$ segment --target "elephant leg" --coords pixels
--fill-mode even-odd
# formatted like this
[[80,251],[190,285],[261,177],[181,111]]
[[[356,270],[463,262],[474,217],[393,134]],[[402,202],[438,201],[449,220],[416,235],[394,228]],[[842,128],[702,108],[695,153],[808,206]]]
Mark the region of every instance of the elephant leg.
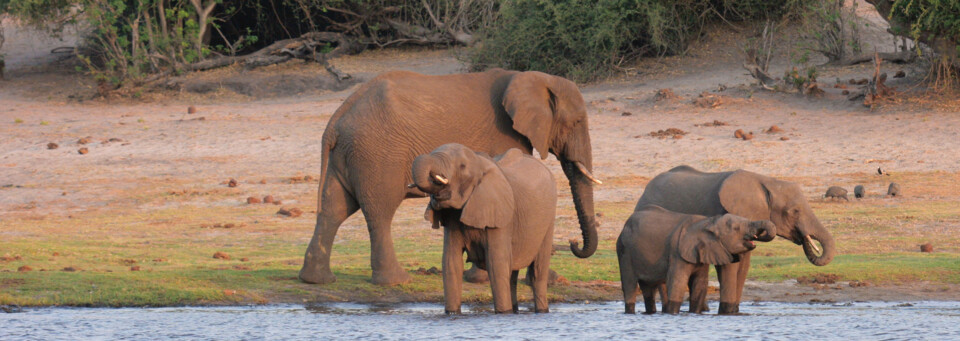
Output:
[[656,291],[657,290],[654,294],[658,294],[660,298],[661,302],[661,311],[667,302],[667,290],[666,283],[662,283],[656,287]]
[[528,270],[528,274],[532,274],[532,288],[536,314],[537,313],[549,313],[549,307],[548,294],[547,290],[549,281],[549,248],[545,256],[541,254],[535,260]]
[[[625,313],[628,314],[635,314],[635,306],[637,293],[639,285],[629,255],[622,255],[618,253],[618,259],[620,272],[621,284],[624,297]],[[644,295],[644,303],[648,305],[646,298],[647,294],[645,290]]]
[[391,225],[393,217],[402,200],[402,196],[392,198],[385,194],[376,200],[366,200],[372,205],[363,205],[362,210],[366,219],[371,242],[371,253],[372,283],[385,286],[406,283],[412,280],[412,276],[402,269],[397,259],[392,238]]
[[[653,314],[657,312],[656,301],[656,293],[659,286],[641,286],[642,293],[645,307],[645,314]],[[666,297],[665,295],[661,297]]]
[[510,287],[512,304],[512,308],[514,313],[519,313],[519,309],[517,293],[517,284],[519,272],[518,270],[511,271],[510,280]]
[[702,271],[698,270],[693,273],[688,281],[688,285],[690,298],[689,308],[691,313],[703,313],[703,308],[706,304],[707,287],[708,283],[707,279],[709,271]]
[[[737,282],[736,301],[738,305],[742,300],[742,295],[750,265],[751,252],[747,252],[739,255],[740,259],[738,273]],[[737,312],[739,312],[739,307],[736,308]]]
[[667,288],[667,294],[663,308],[663,312],[669,314],[678,314],[689,279],[690,273],[689,267],[693,265],[683,264],[685,265],[671,265],[668,271],[666,284]]
[[510,240],[511,235],[502,228],[489,228],[485,230],[487,235],[486,256],[486,266],[489,276],[489,280],[491,285],[495,311],[497,313],[513,313],[512,304],[509,292],[510,288],[510,265],[512,262],[512,244]]
[[[720,285],[720,306],[717,314],[737,314],[739,306],[737,287],[738,289],[739,267],[740,264],[734,263],[716,267],[718,278]],[[741,257],[741,262],[743,261]]]
[[447,228],[444,234],[444,244],[442,259],[442,270],[443,286],[445,302],[445,313],[450,314],[461,314],[462,279],[463,267],[464,263],[463,258],[464,249],[463,245],[462,236],[459,232],[453,229]]
[[346,190],[339,180],[332,176],[326,176],[321,194],[321,201],[314,232],[305,254],[303,264],[298,276],[301,281],[314,284],[323,284],[335,282],[336,278],[330,268],[330,257],[334,240],[339,227],[345,220],[359,209],[358,203]]

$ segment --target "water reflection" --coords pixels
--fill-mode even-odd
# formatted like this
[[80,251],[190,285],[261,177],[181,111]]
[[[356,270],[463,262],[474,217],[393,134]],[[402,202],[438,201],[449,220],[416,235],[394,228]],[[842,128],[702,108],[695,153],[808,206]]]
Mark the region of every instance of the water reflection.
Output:
[[[743,303],[740,316],[694,315],[624,315],[620,301],[595,304],[552,304],[550,314],[534,314],[525,307],[518,316],[493,315],[489,305],[465,306],[463,315],[444,315],[440,304],[378,304],[372,305],[348,303],[230,307],[120,308],[29,308],[20,313],[0,314],[0,340],[72,340],[85,339],[140,340],[194,339],[205,340],[286,340],[355,339],[399,340],[414,339],[445,340],[453,338],[543,340],[587,337],[591,339],[622,338],[652,340],[683,339],[791,340],[816,338],[837,339],[899,339],[960,340],[960,302],[854,302],[819,304],[795,304],[768,302]],[[710,305],[713,312],[718,308],[715,302]]]

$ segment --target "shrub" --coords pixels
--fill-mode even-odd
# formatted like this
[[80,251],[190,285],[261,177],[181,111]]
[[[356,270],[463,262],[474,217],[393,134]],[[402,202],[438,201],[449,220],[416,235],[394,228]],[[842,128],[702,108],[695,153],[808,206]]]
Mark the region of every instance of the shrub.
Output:
[[499,20],[481,32],[481,43],[468,50],[464,57],[473,70],[500,67],[521,70],[536,70],[568,77],[577,81],[588,81],[607,75],[623,62],[642,55],[671,55],[685,52],[690,41],[698,36],[706,21],[721,18],[725,20],[741,20],[773,15],[782,15],[798,5],[798,0],[763,1],[705,0],[674,1],[670,0],[561,0],[557,1],[535,0],[517,0],[502,4]]

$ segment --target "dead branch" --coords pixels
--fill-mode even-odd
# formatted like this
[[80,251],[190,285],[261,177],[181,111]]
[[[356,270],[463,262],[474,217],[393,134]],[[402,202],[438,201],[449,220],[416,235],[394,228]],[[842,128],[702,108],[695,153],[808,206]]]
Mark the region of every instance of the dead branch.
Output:
[[890,97],[894,94],[894,90],[890,87],[885,85],[887,74],[880,71],[882,60],[879,53],[875,52],[874,57],[875,69],[873,75],[867,84],[860,88],[860,91],[856,93],[852,93],[848,98],[850,100],[856,100],[863,96],[863,106],[872,107],[880,100],[886,97]]
[[875,57],[875,54],[878,54],[881,59],[891,62],[898,63],[909,63],[914,61],[917,56],[917,52],[910,50],[902,51],[891,53],[886,53],[864,54],[851,57],[846,57],[841,60],[826,63],[825,65],[834,65],[843,66],[854,65],[873,61]]
[[755,64],[748,63],[744,63],[743,66],[744,69],[748,70],[753,78],[757,79],[762,87],[768,90],[775,91],[774,85],[775,87],[776,80],[771,77],[761,70],[761,68]]

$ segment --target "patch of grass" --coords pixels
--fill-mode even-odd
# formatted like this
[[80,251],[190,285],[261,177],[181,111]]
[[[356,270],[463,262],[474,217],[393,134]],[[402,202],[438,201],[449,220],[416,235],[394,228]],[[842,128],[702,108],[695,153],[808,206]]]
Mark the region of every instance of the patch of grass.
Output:
[[18,118],[17,117],[14,121],[15,124],[22,124],[24,121],[22,119]]

